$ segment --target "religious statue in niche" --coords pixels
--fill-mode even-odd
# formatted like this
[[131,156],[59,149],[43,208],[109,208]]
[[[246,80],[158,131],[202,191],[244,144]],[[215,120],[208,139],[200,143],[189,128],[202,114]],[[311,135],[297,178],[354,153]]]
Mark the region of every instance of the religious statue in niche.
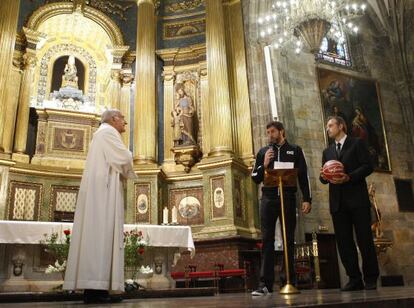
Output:
[[64,74],[62,77],[62,88],[67,87],[72,87],[76,89],[78,89],[78,84],[77,69],[75,63],[75,57],[72,55],[70,55],[64,69]]
[[200,159],[202,154],[197,143],[197,115],[193,97],[196,98],[196,89],[197,81],[193,75],[188,71],[183,78],[181,75],[175,86],[175,97],[173,105],[171,124],[173,128],[173,140],[174,144],[172,150],[174,153],[175,162],[178,164],[182,164],[185,168],[185,172],[189,172],[194,164]]
[[78,77],[77,75],[78,71],[76,67],[76,61],[74,55],[69,55],[67,63],[65,64],[64,71],[62,77],[62,82],[61,87],[58,91],[54,91],[51,95],[55,107],[64,109],[79,110],[84,103],[86,98],[83,94],[83,90],[79,89],[78,82]]
[[192,98],[186,93],[185,89],[183,84],[177,84],[175,88],[176,94],[176,101],[174,105],[174,109],[172,112],[173,119],[172,121],[172,125],[174,128],[174,146],[181,146],[192,145],[196,144],[194,130],[194,120],[195,110]]

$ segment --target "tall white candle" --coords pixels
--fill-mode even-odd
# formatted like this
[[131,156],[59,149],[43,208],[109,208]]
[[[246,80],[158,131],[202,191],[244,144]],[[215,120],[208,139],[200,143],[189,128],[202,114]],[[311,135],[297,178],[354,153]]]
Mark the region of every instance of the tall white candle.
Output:
[[177,209],[175,205],[172,209],[172,223],[177,223]]
[[168,224],[168,209],[166,206],[163,211],[163,224]]

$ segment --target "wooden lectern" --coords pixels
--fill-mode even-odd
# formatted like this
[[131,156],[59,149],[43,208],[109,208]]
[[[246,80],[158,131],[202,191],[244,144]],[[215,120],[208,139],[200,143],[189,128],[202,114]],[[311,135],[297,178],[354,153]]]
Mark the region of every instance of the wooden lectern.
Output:
[[291,284],[290,279],[289,264],[288,253],[287,240],[285,218],[284,200],[283,187],[297,187],[297,173],[299,171],[295,168],[290,169],[265,169],[264,183],[263,181],[265,187],[279,187],[280,196],[282,223],[282,231],[284,250],[284,260],[286,276],[286,285],[280,290],[279,294],[296,294],[301,292],[295,287]]

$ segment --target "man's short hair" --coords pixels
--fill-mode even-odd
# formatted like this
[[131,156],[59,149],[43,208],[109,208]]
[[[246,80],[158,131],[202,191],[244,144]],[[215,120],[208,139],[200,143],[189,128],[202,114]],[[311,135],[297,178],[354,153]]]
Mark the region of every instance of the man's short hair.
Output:
[[282,123],[278,121],[273,121],[269,122],[266,126],[266,129],[270,129],[268,128],[273,127],[280,131],[284,130],[284,127]]
[[121,114],[121,112],[119,110],[115,109],[108,109],[103,112],[101,118],[101,123],[108,123],[112,118],[112,117],[116,116],[120,116]]
[[347,131],[347,125],[345,121],[342,117],[338,116],[330,116],[329,118],[328,116],[328,121],[326,122],[328,122],[333,119],[335,120],[339,127],[340,124],[344,125],[343,126],[343,130],[346,135]]

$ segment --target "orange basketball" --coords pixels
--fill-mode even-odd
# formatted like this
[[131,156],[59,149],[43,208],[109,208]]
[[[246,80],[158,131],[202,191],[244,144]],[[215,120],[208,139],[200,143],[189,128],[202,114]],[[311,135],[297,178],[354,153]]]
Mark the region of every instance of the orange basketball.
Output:
[[322,172],[326,179],[330,181],[333,180],[337,179],[342,177],[344,173],[344,168],[343,164],[339,161],[335,160],[328,160],[324,165],[322,169]]

